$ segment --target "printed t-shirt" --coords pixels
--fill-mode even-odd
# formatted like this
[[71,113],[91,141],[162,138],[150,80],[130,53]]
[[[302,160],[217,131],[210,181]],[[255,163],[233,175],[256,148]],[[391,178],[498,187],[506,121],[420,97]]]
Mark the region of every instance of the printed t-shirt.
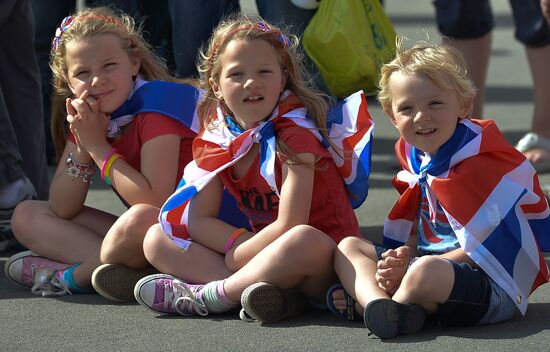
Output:
[[[315,165],[314,180],[309,221],[308,224],[327,234],[337,242],[348,236],[359,234],[359,227],[357,219],[348,198],[344,182],[335,165],[330,154],[308,130],[302,127],[294,126],[278,131],[277,138],[285,143],[295,154],[306,153],[311,153],[320,158]],[[232,175],[231,167],[223,171],[219,175],[222,182],[227,189],[235,198],[241,211],[250,219],[250,223],[255,233],[259,231],[277,219],[278,212],[279,198],[260,174],[259,154],[254,160],[245,176],[240,179],[235,179]],[[276,160],[276,181],[280,191],[281,185],[281,170],[283,161],[279,155]]]

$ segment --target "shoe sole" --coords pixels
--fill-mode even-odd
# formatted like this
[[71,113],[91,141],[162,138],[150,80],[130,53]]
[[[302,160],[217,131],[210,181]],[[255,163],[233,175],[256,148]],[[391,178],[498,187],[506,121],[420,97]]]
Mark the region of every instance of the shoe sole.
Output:
[[152,267],[149,268],[139,269],[132,268],[121,264],[103,264],[94,270],[91,280],[92,285],[97,293],[106,298],[113,301],[122,303],[129,302],[135,302],[134,289],[138,281],[143,278],[152,274],[157,274],[159,271]]
[[269,323],[277,321],[297,315],[303,312],[305,308],[305,297],[298,289],[285,290],[273,285],[265,283],[257,283],[248,287],[242,294],[241,299],[241,303],[246,313],[254,319],[260,322]]
[[418,305],[412,304],[402,304],[390,299],[378,299],[367,304],[364,314],[364,321],[365,325],[372,333],[380,338],[385,339],[394,337],[400,334],[410,334],[415,333],[421,330],[424,324],[426,314],[423,308]]
[[20,252],[11,256],[4,266],[4,274],[7,279],[14,284],[20,287],[25,288],[29,288],[32,286],[27,286],[11,278],[9,274],[9,270],[11,265],[16,261],[24,257],[33,256],[41,257],[29,250],[26,251]]

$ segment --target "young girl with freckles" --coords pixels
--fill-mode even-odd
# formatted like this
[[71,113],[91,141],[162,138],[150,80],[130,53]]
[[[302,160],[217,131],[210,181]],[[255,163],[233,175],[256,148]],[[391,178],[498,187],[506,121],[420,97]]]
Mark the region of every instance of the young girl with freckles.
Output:
[[[52,116],[53,131],[61,154],[51,185],[49,202],[29,201],[20,204],[15,211],[12,221],[13,230],[17,239],[30,250],[14,255],[5,265],[6,276],[12,281],[44,296],[91,291],[91,273],[100,263],[100,248],[104,242],[102,261],[123,263],[137,269],[149,266],[143,254],[142,243],[145,231],[141,234],[124,231],[129,220],[124,215],[117,221],[117,216],[84,205],[91,181],[97,167],[105,181],[128,206],[142,203],[159,207],[174,190],[186,164],[192,159],[191,144],[196,133],[191,130],[197,95],[196,87],[175,82],[175,78],[169,75],[163,63],[154,55],[129,16],[115,13],[105,8],[91,8],[64,19],[57,31],[51,51],[51,67],[54,74],[57,105]],[[132,226],[137,227],[136,221],[149,226],[156,221],[156,213],[147,218],[133,219]],[[67,133],[64,129],[65,118],[70,129]]]
[[516,310],[525,315],[529,295],[540,285],[548,281],[548,269],[541,251],[550,249],[550,212],[533,168],[523,155],[507,142],[492,120],[474,120],[469,117],[475,90],[467,75],[461,54],[451,47],[420,43],[406,51],[400,42],[395,60],[382,66],[379,97],[382,107],[400,134],[395,150],[402,168],[393,181],[401,196],[384,223],[384,240],[387,250],[360,238],[347,238],[340,243],[335,255],[335,269],[342,284],[328,290],[327,303],[333,312],[349,319],[362,319],[370,332],[381,338],[390,338],[400,334],[415,333],[422,329],[427,314],[439,324],[445,326],[491,324],[509,320]]
[[[147,233],[144,244],[145,257],[163,273],[142,278],[135,287],[135,296],[139,303],[158,313],[186,315],[220,313],[238,306],[241,301],[248,315],[260,321],[274,321],[297,314],[304,309],[303,293],[314,302],[322,302],[326,289],[335,279],[332,263],[333,252],[338,242],[346,237],[359,235],[358,225],[340,170],[333,159],[339,144],[327,134],[327,106],[322,96],[305,85],[296,51],[296,38],[292,41],[277,28],[265,22],[237,16],[222,22],[214,33],[200,63],[202,88],[207,92],[198,110],[204,129],[193,143],[194,160],[184,171],[185,186],[178,189],[163,206],[159,224],[152,227]],[[357,133],[365,143],[369,141],[372,126],[363,94],[356,94],[344,103],[339,112],[346,111],[344,119],[353,120],[346,131],[334,133],[344,138]],[[224,187],[235,197],[240,208],[249,217],[251,230],[237,228],[217,219],[222,191]],[[365,147],[342,151],[353,161],[370,158],[370,143]],[[358,188],[364,192],[359,205],[366,195],[368,173],[360,166],[357,172]]]

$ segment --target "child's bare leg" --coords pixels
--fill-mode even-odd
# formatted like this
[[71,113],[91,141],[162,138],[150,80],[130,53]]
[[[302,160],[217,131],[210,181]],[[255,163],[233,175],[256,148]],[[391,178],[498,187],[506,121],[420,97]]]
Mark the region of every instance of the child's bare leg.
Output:
[[18,205],[14,212],[12,219],[12,228],[16,237],[23,245],[39,255],[58,261],[71,264],[81,262],[100,249],[103,238],[116,219],[114,215],[92,208],[84,207],[80,213],[72,219],[68,220],[57,217],[50,209],[48,202],[38,201],[27,201]]
[[[361,238],[353,237],[348,237],[341,241],[335,254],[334,259],[334,267],[342,284],[346,290],[357,301],[356,311],[362,315],[365,307],[371,300],[382,298],[389,298],[388,294],[378,286],[375,276],[377,269],[377,264],[378,258],[376,252],[375,247],[371,242]],[[344,304],[343,292],[336,292],[333,296],[336,307],[342,310],[346,308]]]
[[308,225],[299,225],[288,231],[255,256],[251,261],[225,281],[224,287],[227,297],[235,302],[239,302],[243,291],[249,286],[257,282],[267,282],[284,289],[298,288],[307,296],[318,302],[324,302],[324,296],[327,289],[337,279],[333,270],[333,253],[336,247],[334,241],[322,232]]
[[143,252],[143,244],[145,236],[149,228],[158,222],[159,208],[150,205],[138,204],[127,210],[113,225],[105,237],[101,246],[101,263],[118,264],[123,264],[130,267],[139,269],[150,265]]
[[401,284],[392,299],[400,303],[408,303],[421,305],[428,314],[433,314],[437,309],[438,305],[447,301],[451,293],[454,283],[454,270],[452,264],[445,259],[434,256],[423,256],[416,261],[409,269],[405,275]]
[[164,273],[173,275],[191,283],[206,283],[212,281],[219,280],[227,277],[232,274],[225,265],[224,256],[197,243],[192,243],[186,251],[178,246],[166,235],[161,230],[160,225],[156,224],[151,227],[147,233],[143,245],[145,257],[155,268]]

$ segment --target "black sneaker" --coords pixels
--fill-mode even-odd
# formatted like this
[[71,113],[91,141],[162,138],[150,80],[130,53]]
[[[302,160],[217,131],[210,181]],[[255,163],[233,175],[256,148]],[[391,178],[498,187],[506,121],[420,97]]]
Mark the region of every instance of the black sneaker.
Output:
[[11,229],[11,220],[15,207],[21,202],[26,200],[37,199],[37,195],[34,187],[28,178],[25,176],[23,185],[20,189],[17,199],[19,200],[12,205],[8,205],[2,206],[0,203],[0,252],[2,252],[17,247],[23,248],[16,240]]
[[241,298],[241,303],[243,308],[240,314],[241,319],[245,321],[251,321],[255,320],[260,322],[269,323],[277,321],[297,315],[303,312],[306,306],[306,297],[297,289],[282,289],[272,284],[260,282],[250,286],[243,291]]
[[377,299],[367,304],[364,313],[364,320],[365,326],[369,329],[371,333],[382,339],[391,338],[401,334],[411,334],[420,331],[423,327],[426,315],[425,311],[421,306],[414,304],[402,304],[390,299]]

